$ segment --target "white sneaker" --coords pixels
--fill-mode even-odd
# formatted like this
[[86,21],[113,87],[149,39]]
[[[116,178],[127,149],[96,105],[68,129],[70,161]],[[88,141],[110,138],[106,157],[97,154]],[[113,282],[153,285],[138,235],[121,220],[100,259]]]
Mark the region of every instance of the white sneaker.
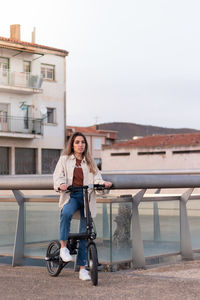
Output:
[[91,278],[87,270],[85,269],[81,269],[79,272],[79,279],[87,281],[85,280],[91,280]]
[[73,260],[73,257],[70,255],[69,250],[67,247],[64,247],[60,249],[60,255],[61,259],[65,262],[68,262]]

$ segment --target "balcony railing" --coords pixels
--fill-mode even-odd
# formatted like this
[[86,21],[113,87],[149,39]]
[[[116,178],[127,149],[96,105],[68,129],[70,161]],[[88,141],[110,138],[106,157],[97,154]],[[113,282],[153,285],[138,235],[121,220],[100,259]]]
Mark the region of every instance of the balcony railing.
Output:
[[5,114],[4,116],[0,116],[0,132],[22,133],[31,134],[37,134],[42,135],[43,133],[43,120],[41,119],[36,119],[24,117],[8,116]]
[[37,89],[41,89],[43,78],[41,75],[34,75],[30,73],[12,71],[8,69],[0,69],[0,86],[6,86],[17,87],[26,88]]

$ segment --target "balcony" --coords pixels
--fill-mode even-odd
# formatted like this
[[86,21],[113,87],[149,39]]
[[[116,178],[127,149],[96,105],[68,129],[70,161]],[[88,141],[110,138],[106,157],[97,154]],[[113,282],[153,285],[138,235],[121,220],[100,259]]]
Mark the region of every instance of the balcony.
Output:
[[6,116],[5,114],[4,116],[0,116],[0,137],[22,138],[29,138],[27,139],[40,138],[43,134],[43,120],[41,119],[36,119],[24,117]]
[[3,92],[26,94],[41,93],[42,93],[43,90],[41,88],[43,81],[43,77],[40,75],[34,75],[30,73],[21,72],[17,72],[6,69],[0,69],[0,91]]

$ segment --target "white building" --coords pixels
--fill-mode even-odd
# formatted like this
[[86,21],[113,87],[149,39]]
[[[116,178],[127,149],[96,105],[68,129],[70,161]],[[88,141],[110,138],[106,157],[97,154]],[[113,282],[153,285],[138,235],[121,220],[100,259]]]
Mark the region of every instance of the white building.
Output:
[[101,153],[102,157],[102,170],[149,170],[186,169],[200,169],[200,133],[195,133],[179,134],[161,135],[149,136],[132,140],[126,142],[118,143],[108,146],[104,146]]
[[45,174],[52,173],[61,150],[65,147],[66,109],[66,73],[65,60],[68,53],[67,51],[50,47],[39,45],[34,42],[34,34],[32,43],[24,42],[20,41],[20,25],[11,25],[10,30],[11,34],[10,38],[0,37],[0,175],[11,174]]

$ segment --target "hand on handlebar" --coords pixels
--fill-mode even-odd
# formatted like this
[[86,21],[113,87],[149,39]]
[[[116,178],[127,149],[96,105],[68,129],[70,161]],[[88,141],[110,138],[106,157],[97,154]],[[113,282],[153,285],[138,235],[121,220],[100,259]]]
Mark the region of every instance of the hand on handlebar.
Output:
[[68,187],[68,185],[66,184],[61,184],[60,187],[61,192],[62,191],[66,191]]
[[112,182],[108,182],[106,180],[104,183],[106,189],[107,187],[107,189],[111,187],[112,187]]

